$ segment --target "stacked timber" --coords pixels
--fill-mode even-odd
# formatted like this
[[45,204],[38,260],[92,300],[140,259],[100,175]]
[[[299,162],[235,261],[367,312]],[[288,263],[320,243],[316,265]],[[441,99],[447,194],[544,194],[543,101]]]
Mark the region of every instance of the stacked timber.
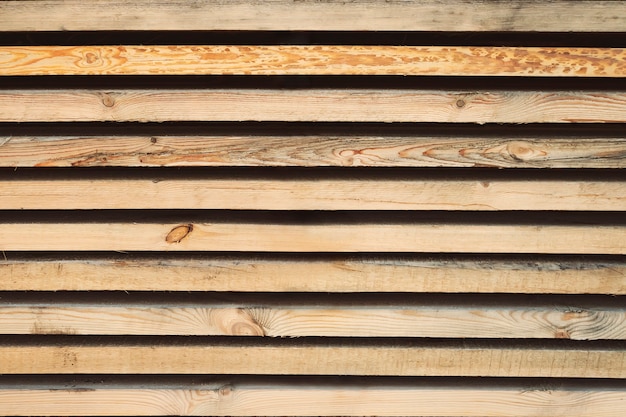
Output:
[[203,415],[232,416],[626,416],[626,111],[626,3],[612,0],[504,1],[216,1],[14,0],[0,4],[0,416]]

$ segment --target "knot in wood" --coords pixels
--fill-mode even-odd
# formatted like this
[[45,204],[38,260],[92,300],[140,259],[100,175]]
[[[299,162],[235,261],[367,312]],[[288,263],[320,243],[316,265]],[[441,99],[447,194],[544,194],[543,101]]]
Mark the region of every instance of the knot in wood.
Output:
[[83,50],[81,54],[81,59],[76,61],[76,65],[81,68],[85,68],[102,67],[104,64],[102,53],[98,48],[92,48],[94,49]]
[[221,397],[227,397],[231,395],[234,389],[235,388],[231,385],[224,385],[218,389],[218,395]]
[[219,319],[224,332],[229,335],[238,336],[265,336],[265,332],[262,326],[257,321],[252,314],[244,309],[238,308],[233,309],[228,309],[221,312]]
[[190,234],[193,230],[193,224],[188,224],[186,225],[182,225],[174,227],[167,235],[165,239],[167,243],[171,244],[175,243],[179,243]]
[[113,107],[115,104],[115,100],[113,96],[107,93],[104,93],[102,96],[102,102],[104,106],[109,107]]
[[560,339],[569,339],[571,338],[569,332],[565,329],[557,329],[555,333],[555,338]]
[[91,52],[90,52],[85,55],[85,59],[88,64],[92,64],[98,61],[98,56],[95,54]]
[[512,142],[507,145],[507,150],[509,154],[513,159],[522,161],[530,159],[534,153],[532,149],[528,143],[519,141],[515,141],[517,142]]

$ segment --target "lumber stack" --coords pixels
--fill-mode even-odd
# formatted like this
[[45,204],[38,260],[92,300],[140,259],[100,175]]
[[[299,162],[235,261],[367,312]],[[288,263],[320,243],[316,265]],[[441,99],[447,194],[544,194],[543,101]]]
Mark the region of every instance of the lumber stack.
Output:
[[0,1],[0,415],[10,416],[199,415],[233,416],[623,416],[626,412],[626,70],[626,4],[618,1],[355,1],[77,1]]

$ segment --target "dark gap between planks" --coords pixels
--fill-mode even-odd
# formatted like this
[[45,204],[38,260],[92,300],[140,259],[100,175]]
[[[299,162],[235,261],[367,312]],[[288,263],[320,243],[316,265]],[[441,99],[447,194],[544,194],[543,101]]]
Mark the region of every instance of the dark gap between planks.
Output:
[[59,374],[37,375],[25,374],[23,375],[0,375],[0,389],[43,389],[47,390],[98,389],[143,389],[213,389],[217,386],[230,385],[236,388],[240,385],[253,385],[260,386],[267,385],[305,388],[309,386],[319,387],[364,388],[393,387],[402,388],[452,388],[483,389],[496,388],[527,391],[563,390],[589,390],[593,389],[626,390],[626,379],[604,379],[516,377],[441,377],[383,376],[336,376],[302,375],[287,376],[277,375],[169,375],[89,374],[73,375]]
[[398,90],[459,90],[469,93],[503,91],[511,90],[516,91],[608,91],[619,92],[626,91],[626,78],[586,77],[564,77],[452,76],[358,75],[70,75],[56,75],[52,76],[0,76],[0,90],[50,90],[83,89],[111,91],[122,90],[221,89],[330,89],[353,90],[373,89]]
[[26,46],[37,45],[113,45],[117,44],[168,45],[215,45],[219,44],[242,45],[375,45],[486,46],[605,47],[626,47],[626,34],[622,32],[478,32],[394,31],[230,31],[129,31],[82,31],[0,32],[0,45]]
[[259,347],[330,347],[425,348],[480,349],[512,349],[545,350],[543,349],[622,351],[626,349],[626,340],[583,340],[561,339],[486,339],[482,338],[470,339],[448,338],[372,337],[330,337],[312,336],[293,338],[277,338],[234,336],[181,336],[165,335],[161,336],[151,335],[95,335],[91,336],[46,334],[47,335],[4,335],[0,341],[0,346],[42,346],[85,347],[96,346],[105,348],[109,346],[128,347],[137,346],[208,347],[230,347],[243,346],[252,348]]
[[170,307],[237,308],[320,308],[328,307],[363,308],[369,307],[376,308],[412,309],[440,307],[453,308],[542,308],[566,312],[577,310],[626,310],[626,296],[592,295],[512,294],[457,293],[339,293],[291,292],[287,299],[284,294],[262,292],[246,293],[242,292],[132,291],[0,291],[0,307],[11,306],[51,306],[60,305],[105,307],[109,306],[166,308]]
[[147,209],[135,210],[105,210],[0,210],[0,223],[113,223],[124,222],[147,223],[231,223],[304,225],[345,224],[456,224],[537,225],[626,226],[626,217],[623,212],[609,211],[599,212],[519,211],[477,212],[459,211],[411,211],[379,210],[346,211],[296,210],[204,210],[200,209],[166,210]]

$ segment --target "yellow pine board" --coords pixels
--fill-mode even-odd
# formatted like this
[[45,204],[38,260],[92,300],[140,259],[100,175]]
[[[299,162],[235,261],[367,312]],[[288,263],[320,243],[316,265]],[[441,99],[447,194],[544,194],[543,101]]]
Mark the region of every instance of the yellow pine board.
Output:
[[543,76],[626,77],[626,49],[619,48],[525,47],[405,46],[315,45],[141,45],[103,45],[94,46],[0,46],[0,75],[24,76],[43,75],[430,75],[453,76]]
[[43,416],[75,416],[126,415],[157,416],[165,415],[266,416],[286,415],[297,416],[362,416],[367,415],[390,416],[456,416],[479,417],[490,415],[513,417],[568,417],[574,415],[581,417],[622,417],[626,412],[626,396],[622,390],[606,390],[591,387],[584,390],[553,388],[519,389],[487,387],[450,387],[434,388],[409,386],[383,386],[371,384],[367,386],[350,386],[346,384],[339,386],[292,386],[267,383],[269,384],[225,384],[188,389],[180,388],[139,388],[127,387],[103,388],[97,385],[86,389],[16,389],[6,388],[0,389],[0,407],[6,416],[38,415]]
[[309,1],[294,2],[287,0],[270,1],[220,0],[210,2],[173,0],[156,4],[149,0],[136,0],[132,2],[117,0],[65,0],[61,2],[50,0],[19,0],[0,2],[0,26],[6,31],[180,30],[333,30],[337,31],[360,30],[385,31],[550,31],[621,32],[626,26],[626,5],[619,1],[579,0],[562,0],[546,2],[541,0],[508,1],[504,4],[477,0],[447,0],[444,6],[437,0],[406,1],[396,0],[382,2],[367,0],[349,2]]
[[29,223],[3,223],[0,238],[0,250],[5,251],[225,251],[332,252],[440,252],[586,254],[626,254],[626,228],[622,226],[586,225],[555,226],[551,225],[443,224],[309,224],[201,223]]
[[13,179],[9,176],[9,181],[0,182],[0,210],[25,209],[251,209],[274,210],[529,210],[566,210],[617,211],[626,208],[626,182],[609,181],[506,180],[429,179],[425,178],[391,180],[387,179],[344,178],[336,179],[313,178],[309,179],[270,178],[262,179],[166,179],[162,180],[144,179],[104,179],[82,180],[61,179],[55,180]]
[[297,345],[226,345],[204,342],[200,345],[129,345],[101,344],[96,346],[74,345],[19,345],[5,344],[0,347],[0,373],[5,374],[239,374],[280,375],[449,376],[562,377],[581,378],[626,378],[626,354],[625,350],[585,349],[582,345],[576,349],[507,347],[441,347],[403,346]]
[[304,306],[278,307],[235,307],[127,306],[120,302],[117,306],[97,305],[18,305],[0,306],[0,333],[7,334],[147,335],[199,335],[297,337],[313,336],[336,337],[423,337],[446,338],[554,338],[580,340],[609,339],[626,339],[626,312],[597,308],[591,309],[535,307],[480,307],[448,306],[426,307],[399,306],[347,307],[343,305],[311,307]]
[[626,123],[626,93],[606,91],[588,92],[540,91],[503,91],[481,92],[410,90],[347,90],[317,89],[295,90],[226,90],[214,89],[210,90],[128,90],[106,91],[70,90],[0,90],[0,122],[23,122],[134,121],[138,122],[191,121],[239,121],[416,122],[494,123]]
[[626,139],[617,137],[607,138],[580,138],[550,137],[546,138],[462,137],[353,136],[318,136],[305,134],[290,136],[18,136],[0,137],[0,166],[20,167],[111,166],[337,166],[408,167],[469,167],[480,166],[522,168],[626,168]]
[[119,253],[116,259],[38,260],[15,260],[10,252],[4,254],[6,261],[0,263],[0,291],[249,291],[272,292],[401,292],[485,293],[626,294],[626,263],[586,260],[582,262],[531,259],[481,260],[384,258],[341,258],[312,260],[293,258],[289,259],[255,258],[190,258],[169,259],[163,256],[156,259],[134,259]]

